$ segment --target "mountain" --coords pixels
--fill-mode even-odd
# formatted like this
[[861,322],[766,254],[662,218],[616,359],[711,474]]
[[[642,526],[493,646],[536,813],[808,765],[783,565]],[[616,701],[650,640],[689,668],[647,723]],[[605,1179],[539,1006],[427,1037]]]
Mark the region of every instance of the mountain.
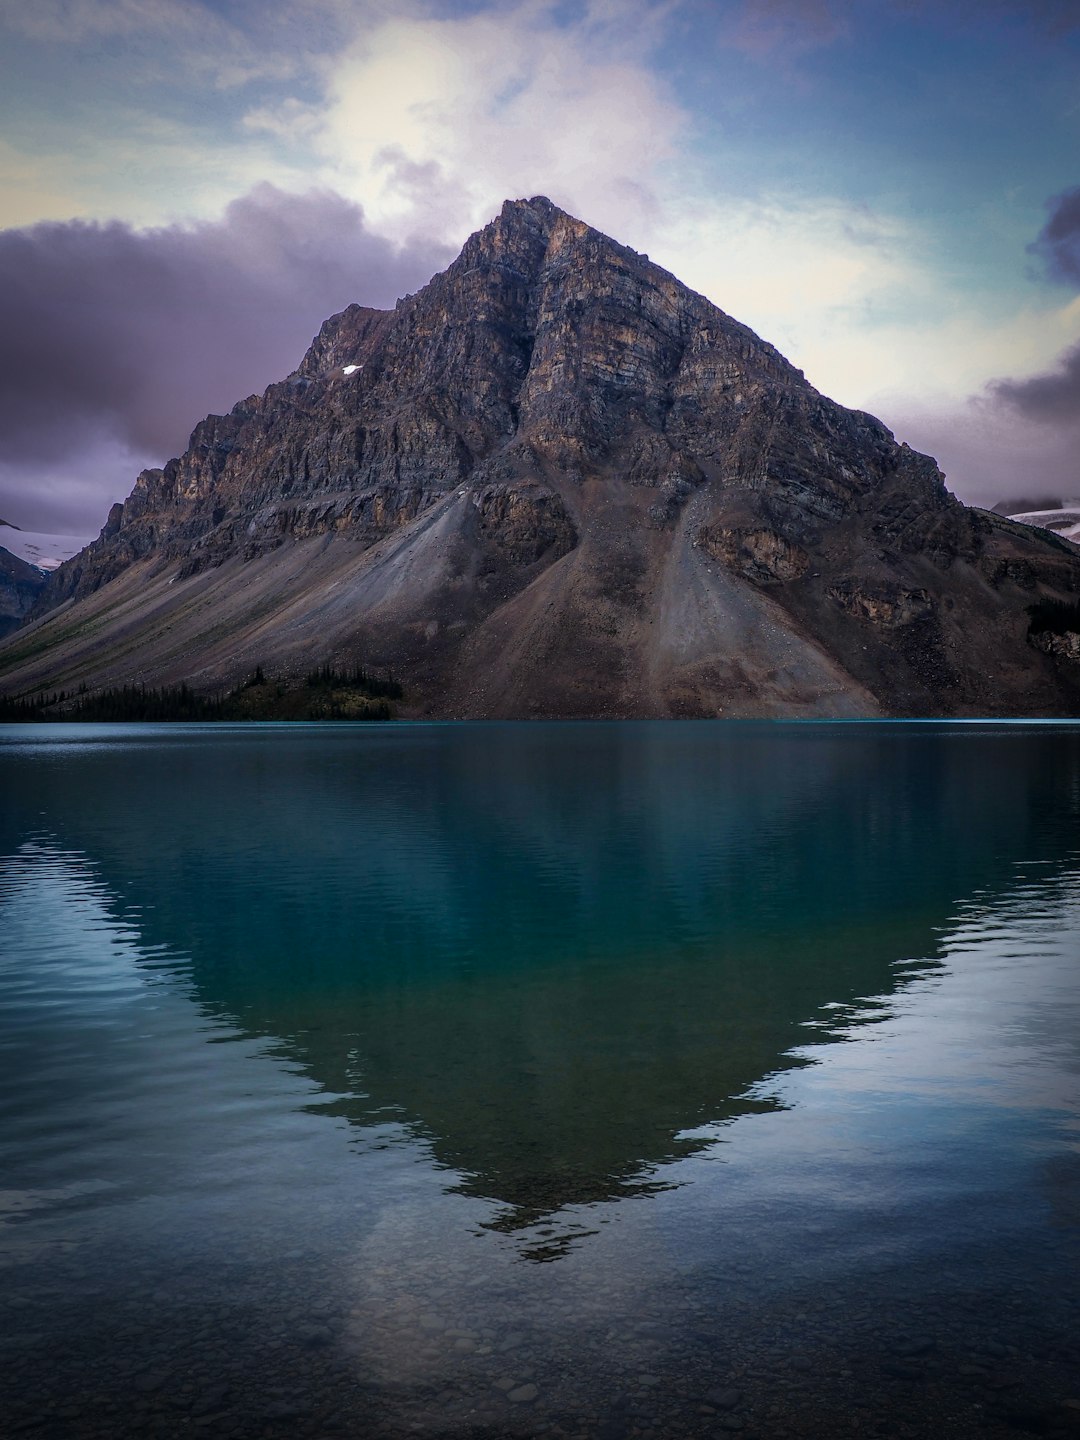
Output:
[[1006,498],[998,501],[992,507],[992,512],[1011,518],[1021,513],[1062,508],[1065,502],[1060,496],[1042,495],[1014,498]]
[[1080,543],[1080,501],[1062,501],[1053,506],[1037,508],[1032,506],[1023,511],[1013,513],[1010,518],[1020,523],[1036,526],[1053,532],[1069,540]]
[[47,581],[44,572],[0,546],[0,638],[17,629],[38,598]]
[[391,671],[405,685],[407,714],[439,716],[819,716],[1080,713],[1080,551],[1065,540],[957,502],[933,460],[899,443],[879,420],[828,401],[770,345],[648,260],[539,198],[507,203],[443,274],[387,312],[352,306],[326,322],[293,375],[197,426],[184,456],[140,475],[127,502],[113,507],[100,537],[51,576],[33,622],[0,648],[0,685],[9,693],[138,682],[225,686],[259,666],[286,683],[323,661]]

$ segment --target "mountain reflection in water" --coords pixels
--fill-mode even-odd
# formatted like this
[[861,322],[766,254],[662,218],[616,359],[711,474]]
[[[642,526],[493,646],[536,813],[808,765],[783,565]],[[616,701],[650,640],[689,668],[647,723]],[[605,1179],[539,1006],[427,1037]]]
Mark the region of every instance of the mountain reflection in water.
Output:
[[713,1144],[716,1125],[776,1101],[753,1096],[755,1082],[802,1061],[793,1051],[816,1016],[838,1032],[861,997],[884,995],[913,972],[896,965],[913,957],[930,968],[958,901],[1014,885],[1017,863],[1058,865],[1078,810],[1080,755],[1072,732],[963,727],[642,725],[195,729],[79,732],[30,761],[6,765],[5,853],[38,834],[84,854],[145,948],[181,957],[186,981],[202,1010],[245,1036],[267,1037],[320,1091],[308,1109],[349,1120],[358,1145],[388,1143],[388,1124],[425,1141],[455,1190],[499,1204],[484,1224],[519,1236],[524,1257],[554,1259],[583,1234],[581,1220],[552,1224],[561,1213],[665,1185],[665,1163]]

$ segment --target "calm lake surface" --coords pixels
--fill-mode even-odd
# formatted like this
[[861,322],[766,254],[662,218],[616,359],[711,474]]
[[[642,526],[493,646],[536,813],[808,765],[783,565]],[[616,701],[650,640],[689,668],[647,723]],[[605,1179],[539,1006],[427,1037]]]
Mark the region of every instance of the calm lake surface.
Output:
[[961,1436],[1080,1433],[1080,725],[665,723],[624,724],[0,727],[0,1429],[5,1435],[298,1436]]

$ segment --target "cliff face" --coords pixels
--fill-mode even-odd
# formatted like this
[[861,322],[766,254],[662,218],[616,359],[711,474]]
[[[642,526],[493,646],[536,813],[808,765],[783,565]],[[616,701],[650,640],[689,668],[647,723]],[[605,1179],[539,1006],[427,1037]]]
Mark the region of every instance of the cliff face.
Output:
[[44,618],[0,649],[0,684],[8,691],[49,682],[188,679],[204,686],[233,680],[257,663],[286,674],[326,659],[393,667],[418,713],[464,715],[868,714],[1075,713],[1080,706],[1080,667],[1068,653],[1029,643],[1029,610],[1036,602],[1080,597],[1080,551],[1066,542],[962,505],[949,495],[934,461],[899,444],[877,419],[826,400],[775,349],[653,264],[540,199],[508,203],[446,271],[388,313],[354,306],[326,322],[294,375],[198,426],[183,457],[141,475],[125,505],[113,507],[100,539],[55,573],[38,608]]

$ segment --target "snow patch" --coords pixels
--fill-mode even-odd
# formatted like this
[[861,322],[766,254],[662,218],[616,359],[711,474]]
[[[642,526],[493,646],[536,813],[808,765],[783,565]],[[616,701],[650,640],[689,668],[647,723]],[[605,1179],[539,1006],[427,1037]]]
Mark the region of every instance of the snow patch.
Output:
[[1018,522],[1045,529],[1075,543],[1080,543],[1080,506],[1075,502],[1068,502],[1066,506],[1059,509],[1024,512],[1012,515],[1008,518]]
[[52,570],[84,548],[95,536],[73,535],[56,535],[44,532],[34,532],[15,528],[7,523],[0,527],[0,545],[19,558],[43,570]]

